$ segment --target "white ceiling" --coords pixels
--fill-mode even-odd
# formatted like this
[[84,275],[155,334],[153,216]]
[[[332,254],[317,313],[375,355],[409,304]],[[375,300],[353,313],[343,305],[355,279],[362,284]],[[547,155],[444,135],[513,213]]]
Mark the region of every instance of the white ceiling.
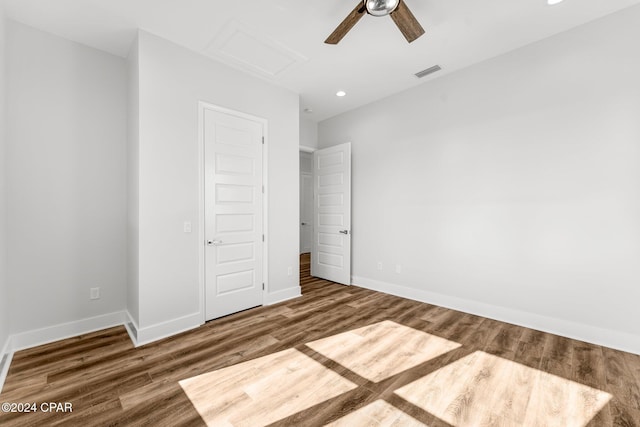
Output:
[[[301,109],[312,108],[311,120],[319,121],[514,49],[639,3],[640,0],[567,0],[555,6],[548,6],[545,0],[405,0],[427,33],[409,45],[389,17],[365,16],[336,47],[322,42],[355,6],[356,0],[5,0],[8,17],[17,21],[125,58],[138,27],[299,93],[301,97]],[[438,63],[444,70],[419,81],[413,74]],[[346,90],[347,96],[343,98],[334,96],[338,90]]]

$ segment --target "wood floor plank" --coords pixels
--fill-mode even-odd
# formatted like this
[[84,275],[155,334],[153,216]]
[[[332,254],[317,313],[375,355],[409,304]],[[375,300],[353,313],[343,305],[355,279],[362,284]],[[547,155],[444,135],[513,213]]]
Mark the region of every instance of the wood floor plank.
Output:
[[619,427],[640,427],[640,410],[634,409],[626,406],[614,399],[609,405],[611,413],[611,418],[612,426]]
[[[294,399],[276,400],[282,393],[276,376],[240,391],[232,389],[241,383],[230,381],[231,393],[242,393],[259,400],[263,411],[269,411],[268,395],[274,395],[273,409],[284,410],[263,419],[247,412],[229,416],[239,426],[243,417],[257,425],[270,424],[275,426],[368,425],[426,425],[431,427],[476,425],[529,426],[555,425],[569,427],[578,419],[582,426],[640,426],[640,356],[634,355],[358,287],[340,285],[309,276],[310,258],[303,254],[300,266],[302,297],[271,306],[260,307],[215,320],[196,329],[134,349],[124,327],[112,328],[15,353],[0,402],[72,402],[73,413],[0,414],[0,426],[205,426],[205,422],[179,382],[211,373],[218,373],[287,351],[299,351],[299,360],[312,360],[321,366],[308,380],[298,373],[287,387],[292,395],[321,383],[321,372],[330,372],[355,388],[285,409]],[[361,345],[339,339],[362,332]],[[380,336],[371,335],[382,325],[396,325]],[[433,346],[452,342],[456,344],[439,352]],[[203,385],[201,402],[208,403],[207,388]]]
[[526,329],[514,325],[506,324],[502,324],[497,334],[494,338],[485,348],[486,352],[508,359],[514,359],[520,339]]
[[545,333],[538,331],[526,329],[521,337],[515,352],[514,360],[527,366],[537,369],[540,367],[542,360],[545,342]]
[[[636,385],[634,386],[640,387],[640,355],[633,354],[624,352],[619,352],[626,363],[626,367],[627,366],[632,375],[626,378],[632,383]],[[640,410],[640,407],[636,408]]]
[[606,348],[602,348],[605,363],[603,363],[604,372],[608,389],[612,391],[621,403],[632,408],[640,410],[640,383],[637,382],[633,371],[627,362],[628,358],[621,352]]
[[614,425],[612,416],[611,415],[611,403],[608,403],[602,410],[601,409],[585,427],[593,427],[612,426]]
[[473,330],[473,332],[464,337],[462,344],[471,348],[483,350],[492,342],[500,331],[501,327],[501,323],[492,319],[485,319]]
[[461,344],[467,341],[472,335],[476,334],[478,329],[486,319],[470,314],[463,314],[458,320],[454,322],[451,328],[444,335],[450,340]]
[[592,344],[584,343],[574,344],[572,366],[574,380],[584,384],[595,386],[606,383],[605,372],[605,364],[604,364],[602,348]]
[[383,400],[377,400],[369,404],[353,411],[341,418],[328,424],[327,427],[342,427],[365,426],[383,426],[394,425],[406,427],[425,427],[425,424],[413,418],[401,410],[388,403]]
[[549,334],[545,336],[545,341],[543,353],[540,366],[540,369],[546,372],[566,378],[572,378],[572,373],[573,345],[574,341],[568,338]]

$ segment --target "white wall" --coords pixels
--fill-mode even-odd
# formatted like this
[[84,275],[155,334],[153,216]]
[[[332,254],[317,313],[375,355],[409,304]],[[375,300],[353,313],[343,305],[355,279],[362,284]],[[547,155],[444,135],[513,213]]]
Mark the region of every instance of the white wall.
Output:
[[5,148],[6,144],[5,135],[6,135],[5,118],[5,24],[4,6],[0,0],[0,359],[2,358],[5,347],[8,342],[10,328],[9,323],[9,293],[7,285],[6,258],[6,188],[5,184],[6,180]]
[[[199,211],[198,148],[198,102],[203,101],[263,118],[268,119],[268,243],[269,247],[268,276],[269,301],[299,295],[298,262],[298,95],[269,84],[145,32],[139,32],[139,38],[139,254],[139,328],[153,331],[146,335],[151,337],[194,326],[203,318],[200,312],[199,249],[201,244],[198,227]],[[183,221],[192,221],[193,231],[190,235],[183,232]],[[287,267],[293,267],[293,275],[288,276]]]
[[139,159],[139,77],[139,62],[138,39],[136,38],[127,57],[128,104],[127,109],[127,131],[128,135],[127,150],[127,271],[127,310],[137,328],[139,322],[139,261],[138,257],[139,251]]
[[[7,37],[7,114],[8,147],[7,151],[8,281],[10,288],[12,333],[19,333],[124,310],[126,295],[126,65],[123,59],[9,21]],[[100,286],[102,299],[89,301],[90,288]]]
[[[496,58],[321,123],[318,130],[321,148],[351,140],[353,151],[353,275],[356,283],[612,346],[640,352],[640,166],[640,19],[640,7],[635,7]],[[395,274],[395,265],[400,263],[402,274]],[[383,272],[376,269],[377,261],[383,262]]]
[[302,115],[300,115],[299,145],[303,147],[315,149],[319,148],[318,147],[318,123]]

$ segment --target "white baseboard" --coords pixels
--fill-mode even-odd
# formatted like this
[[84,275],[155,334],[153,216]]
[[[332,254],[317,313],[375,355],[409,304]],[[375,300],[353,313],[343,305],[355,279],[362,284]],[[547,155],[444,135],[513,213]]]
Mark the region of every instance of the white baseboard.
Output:
[[17,351],[45,344],[112,327],[122,325],[125,320],[125,312],[121,311],[61,324],[35,330],[14,334],[11,337],[11,351]]
[[10,336],[8,336],[6,341],[5,342],[2,346],[2,350],[0,352],[0,358],[1,358],[6,354],[12,353],[12,337]]
[[283,290],[267,293],[265,294],[264,299],[264,305],[272,305],[289,300],[297,298],[301,296],[301,289],[300,285],[295,287],[289,288]]
[[127,311],[122,311],[103,315],[16,334],[9,336],[0,354],[0,362],[6,354],[7,358],[0,374],[0,392],[5,381],[14,352],[85,334],[112,327],[124,325],[133,343],[136,347],[192,329],[199,327],[202,323],[201,314],[197,313],[141,329]]
[[11,335],[5,344],[5,348],[0,356],[22,350],[81,335],[117,326],[124,325],[134,345],[139,346],[183,332],[198,327],[202,324],[201,319],[201,314],[197,313],[144,328],[140,328],[127,311],[122,311],[52,326]]
[[[13,354],[11,343],[11,336],[9,336],[4,344],[0,353],[0,392],[1,394],[9,369],[12,360]],[[2,362],[4,358],[4,365]]]
[[554,318],[465,299],[384,282],[357,276],[352,276],[352,283],[356,286],[451,309],[529,328],[607,347],[640,355],[640,336],[618,331],[596,327],[563,319]]
[[[140,346],[196,328],[202,325],[202,314],[199,312],[146,327],[139,327],[127,313],[127,318],[124,323],[136,347]],[[129,330],[133,326],[133,330]]]
[[138,332],[139,328],[136,322],[128,311],[124,312],[126,317],[124,324],[126,330],[134,346],[137,347],[138,337]]

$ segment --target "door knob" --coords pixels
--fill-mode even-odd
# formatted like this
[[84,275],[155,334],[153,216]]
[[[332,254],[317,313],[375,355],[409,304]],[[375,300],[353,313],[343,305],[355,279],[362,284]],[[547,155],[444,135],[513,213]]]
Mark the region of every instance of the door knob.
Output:
[[307,223],[303,222],[301,224],[302,226],[307,225]]
[[339,232],[339,233],[347,235],[349,234],[349,231],[347,230],[342,230],[340,231]]
[[223,243],[223,241],[219,240],[207,240],[207,242],[206,242],[208,246],[217,246]]

